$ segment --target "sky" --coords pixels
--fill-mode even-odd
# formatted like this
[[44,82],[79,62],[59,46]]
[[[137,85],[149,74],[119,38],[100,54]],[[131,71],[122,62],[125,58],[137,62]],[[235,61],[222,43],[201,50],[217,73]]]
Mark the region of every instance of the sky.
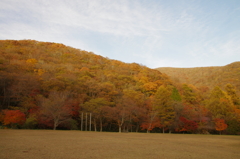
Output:
[[30,39],[34,40],[59,43],[83,50],[89,51],[102,56],[128,63],[137,63],[151,68],[164,67],[193,67],[216,66],[223,66],[236,61],[240,61],[240,0],[0,0],[0,40],[4,40],[8,39],[15,40]]

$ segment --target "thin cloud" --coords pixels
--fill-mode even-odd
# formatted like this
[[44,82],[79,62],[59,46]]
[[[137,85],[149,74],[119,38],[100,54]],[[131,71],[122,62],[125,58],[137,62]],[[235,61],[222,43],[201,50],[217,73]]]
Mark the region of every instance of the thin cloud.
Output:
[[[123,2],[117,2],[112,3],[112,1],[108,3],[101,1],[85,1],[80,3],[76,3],[76,7],[72,7],[71,3],[67,3],[61,1],[55,5],[53,3],[47,6],[39,4],[37,12],[41,13],[41,17],[37,17],[42,21],[46,23],[51,23],[57,25],[64,25],[72,27],[83,28],[87,30],[94,31],[102,33],[107,33],[112,35],[123,36],[145,36],[151,34],[155,34],[156,31],[163,30],[167,29],[161,29],[161,25],[157,24],[156,26],[156,21],[160,21],[160,19],[156,18],[156,14],[146,11],[147,10],[137,3],[132,4],[136,7],[132,8],[129,6],[127,1]],[[28,8],[31,7],[36,8],[33,6],[27,6]]]
[[131,1],[125,0],[121,1],[113,0],[83,0],[79,1],[75,0],[68,1],[58,0],[53,0],[49,1],[45,0],[40,1],[24,0],[17,1],[13,0],[2,0],[0,3],[0,39],[33,39],[43,41],[50,41],[57,42],[85,50],[92,51],[105,57],[113,58],[127,62],[135,62],[144,64],[151,68],[172,65],[176,67],[195,66],[207,65],[211,62],[218,63],[214,60],[204,60],[205,58],[212,59],[217,59],[224,62],[224,58],[229,60],[237,60],[240,55],[239,41],[240,34],[237,30],[239,23],[234,22],[240,15],[239,6],[230,6],[226,7],[220,3],[210,3],[218,6],[212,7],[208,7],[210,2],[204,2],[192,1],[187,3],[183,1],[165,2],[167,1]]

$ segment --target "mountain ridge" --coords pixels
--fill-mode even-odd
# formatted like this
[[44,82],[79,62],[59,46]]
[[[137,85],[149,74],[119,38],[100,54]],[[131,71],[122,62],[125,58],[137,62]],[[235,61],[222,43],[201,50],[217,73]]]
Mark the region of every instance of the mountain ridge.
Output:
[[179,83],[186,83],[194,85],[198,87],[206,86],[210,88],[211,89],[217,85],[221,87],[223,87],[228,83],[232,84],[233,85],[237,88],[239,93],[240,85],[239,83],[240,79],[240,61],[238,61],[222,66],[218,66],[200,67],[184,68],[164,67],[160,67],[155,69],[157,70],[168,75],[172,81]]

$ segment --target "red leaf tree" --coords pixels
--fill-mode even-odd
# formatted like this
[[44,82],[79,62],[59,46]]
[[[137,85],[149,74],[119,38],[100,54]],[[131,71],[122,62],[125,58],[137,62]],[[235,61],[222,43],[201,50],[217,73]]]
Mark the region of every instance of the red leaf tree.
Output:
[[180,131],[195,132],[198,128],[198,125],[195,121],[189,120],[183,117],[181,117],[179,118],[182,123],[182,127],[181,127]]
[[6,125],[10,125],[12,128],[18,124],[20,125],[24,124],[24,123],[26,119],[25,114],[23,113],[19,110],[5,110],[3,111],[4,115],[3,124]]
[[154,120],[150,122],[143,122],[141,125],[141,129],[143,130],[147,130],[147,132],[149,132],[153,130],[153,129],[158,127],[159,128],[163,125],[160,124],[160,120],[157,116],[155,119],[154,117]]

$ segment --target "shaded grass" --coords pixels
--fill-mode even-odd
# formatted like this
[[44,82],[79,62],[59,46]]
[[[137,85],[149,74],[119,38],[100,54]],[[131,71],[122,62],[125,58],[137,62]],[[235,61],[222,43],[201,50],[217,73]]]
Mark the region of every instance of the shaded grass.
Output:
[[83,159],[94,158],[107,159],[122,158],[126,159],[137,158],[154,158],[158,159],[171,158],[194,158],[198,159],[227,158],[236,159],[240,158],[240,136],[209,135],[172,134],[157,134],[135,133],[128,133],[92,132],[70,131],[37,130],[0,130],[0,159],[7,159],[13,158],[24,159],[28,159],[32,158],[41,159],[50,158],[63,159],[68,158],[72,159],[79,158]]

